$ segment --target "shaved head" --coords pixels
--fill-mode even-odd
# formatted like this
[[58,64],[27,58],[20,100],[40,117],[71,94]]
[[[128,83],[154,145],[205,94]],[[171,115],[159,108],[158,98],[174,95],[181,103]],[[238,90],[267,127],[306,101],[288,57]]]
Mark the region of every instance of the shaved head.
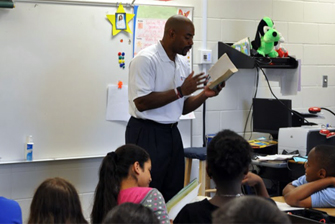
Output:
[[176,54],[180,54],[181,55],[186,56],[187,52],[192,48],[193,42],[193,37],[195,32],[194,30],[194,26],[191,20],[184,16],[180,15],[174,15],[168,19],[165,25],[164,34],[163,38],[161,43],[169,58],[174,61]]
[[180,15],[173,15],[175,16],[171,16],[166,22],[164,31],[164,35],[168,33],[169,31],[169,30],[173,29],[177,32],[181,31],[179,30],[186,28],[184,27],[191,24],[193,27],[193,24],[191,20],[184,16]]

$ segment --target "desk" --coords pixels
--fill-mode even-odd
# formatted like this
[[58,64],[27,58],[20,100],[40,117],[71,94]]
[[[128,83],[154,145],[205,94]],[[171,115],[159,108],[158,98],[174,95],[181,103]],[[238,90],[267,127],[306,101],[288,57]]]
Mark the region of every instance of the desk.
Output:
[[[326,212],[328,215],[335,216],[335,208],[312,208],[314,209]],[[277,202],[283,202],[285,203],[284,197],[282,196],[275,196],[277,197],[272,197],[273,200]]]
[[270,195],[274,196],[278,196],[282,195],[282,191],[285,186],[289,183],[301,176],[305,174],[304,167],[304,163],[297,163],[293,160],[285,161],[262,161],[252,160],[253,170],[255,170],[257,174],[265,180],[266,185],[268,185],[266,180],[272,181],[273,186],[267,186]]
[[252,164],[255,165],[268,167],[277,168],[286,168],[287,166],[287,162],[285,161],[264,161],[252,160]]

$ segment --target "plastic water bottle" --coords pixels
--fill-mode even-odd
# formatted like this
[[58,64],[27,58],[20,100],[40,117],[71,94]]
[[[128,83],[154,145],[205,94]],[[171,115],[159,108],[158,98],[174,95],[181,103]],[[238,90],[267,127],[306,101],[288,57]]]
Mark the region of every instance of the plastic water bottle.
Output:
[[33,145],[34,147],[33,139],[32,135],[31,135],[27,136],[27,138],[25,148],[25,159],[28,161],[32,161],[33,159]]

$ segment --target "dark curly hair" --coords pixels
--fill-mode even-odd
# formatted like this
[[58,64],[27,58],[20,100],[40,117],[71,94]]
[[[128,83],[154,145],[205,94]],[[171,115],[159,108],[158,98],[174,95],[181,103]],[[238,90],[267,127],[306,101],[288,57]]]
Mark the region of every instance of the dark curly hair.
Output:
[[231,180],[236,178],[246,171],[251,162],[251,155],[252,149],[249,143],[242,137],[233,131],[229,130],[224,130],[216,134],[216,135],[210,142],[207,148],[207,171],[209,176],[213,178],[215,182],[223,180]]

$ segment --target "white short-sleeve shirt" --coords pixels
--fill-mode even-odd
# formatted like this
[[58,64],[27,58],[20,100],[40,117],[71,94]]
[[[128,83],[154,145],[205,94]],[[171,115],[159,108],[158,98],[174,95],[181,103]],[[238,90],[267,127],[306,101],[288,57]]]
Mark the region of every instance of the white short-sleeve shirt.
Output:
[[152,92],[160,92],[170,90],[182,85],[185,79],[191,72],[190,67],[184,58],[177,54],[174,62],[170,60],[160,42],[156,44],[148,47],[139,52],[130,63],[129,68],[128,90],[129,112],[131,116],[142,119],[149,119],[164,124],[177,122],[182,113],[185,98],[179,99],[159,108],[148,110],[142,112],[138,111],[134,103],[134,99],[150,94]]

